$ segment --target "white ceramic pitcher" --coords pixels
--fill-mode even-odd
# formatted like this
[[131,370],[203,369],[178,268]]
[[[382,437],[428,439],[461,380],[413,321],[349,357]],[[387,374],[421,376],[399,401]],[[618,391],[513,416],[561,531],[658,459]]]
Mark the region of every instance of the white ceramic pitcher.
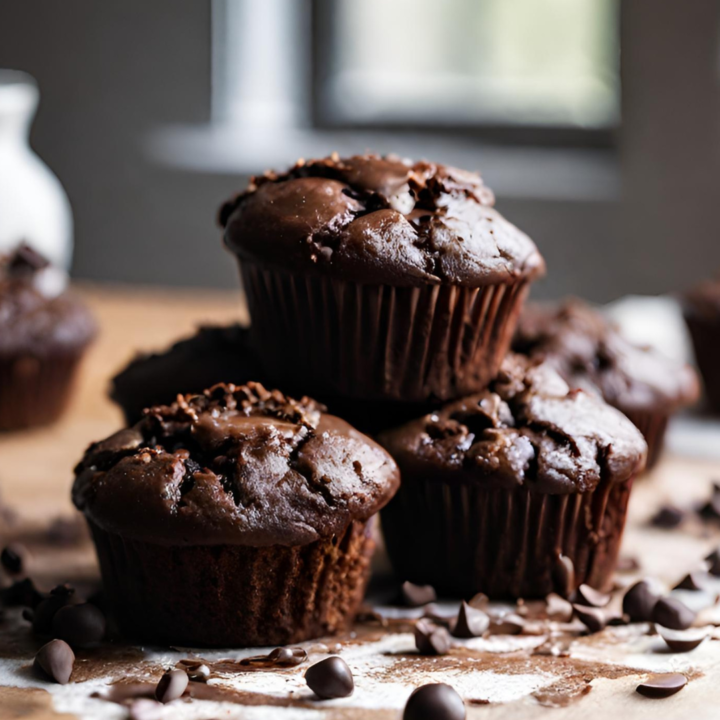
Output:
[[37,85],[31,76],[19,71],[0,70],[0,255],[24,240],[60,268],[68,269],[72,257],[73,239],[72,211],[66,194],[58,179],[29,146],[29,130],[37,107],[39,95]]

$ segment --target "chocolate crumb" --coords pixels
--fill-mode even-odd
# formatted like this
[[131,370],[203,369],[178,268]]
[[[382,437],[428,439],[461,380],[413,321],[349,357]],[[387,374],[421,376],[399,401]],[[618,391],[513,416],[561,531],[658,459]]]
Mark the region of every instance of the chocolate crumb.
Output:
[[276,648],[266,655],[254,656],[242,659],[239,664],[244,665],[266,668],[281,667],[293,667],[299,665],[307,659],[307,653],[303,648],[297,647],[283,647]]
[[639,685],[636,689],[637,692],[646,697],[656,699],[660,699],[669,697],[680,691],[687,683],[687,679],[684,675],[673,673],[651,675],[647,680]]
[[447,629],[432,622],[426,619],[421,619],[417,621],[414,630],[414,634],[417,651],[422,655],[444,655],[448,653],[452,644],[451,637]]

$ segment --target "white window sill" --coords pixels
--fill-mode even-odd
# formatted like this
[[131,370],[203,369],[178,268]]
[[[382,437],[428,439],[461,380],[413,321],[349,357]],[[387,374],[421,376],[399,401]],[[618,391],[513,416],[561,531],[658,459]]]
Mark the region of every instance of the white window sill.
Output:
[[543,200],[615,202],[620,196],[620,170],[615,150],[484,145],[470,139],[431,134],[369,131],[323,131],[281,128],[275,129],[242,129],[229,125],[206,125],[202,126],[166,126],[153,131],[146,139],[146,150],[152,160],[164,166],[199,173],[249,175],[261,173],[265,168],[285,168],[301,157],[307,158],[322,157],[334,151],[344,155],[366,152],[392,153],[415,158],[423,157],[469,169],[478,169],[498,196]]

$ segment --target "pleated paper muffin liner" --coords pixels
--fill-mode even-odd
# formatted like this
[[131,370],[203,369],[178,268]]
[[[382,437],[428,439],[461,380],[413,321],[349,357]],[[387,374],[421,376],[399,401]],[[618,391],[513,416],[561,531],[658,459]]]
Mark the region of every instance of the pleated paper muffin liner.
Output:
[[557,570],[560,554],[570,559],[574,567],[574,588],[585,582],[597,589],[609,588],[619,551],[632,481],[611,485],[604,481],[592,492],[557,495],[537,493],[520,486],[511,490],[486,487],[480,484],[453,484],[418,478],[405,479],[397,495],[382,512],[382,526],[389,556],[399,580],[432,585],[441,596],[468,598],[481,591],[492,598],[544,597],[551,592],[567,593]]
[[650,469],[656,465],[660,458],[663,450],[666,431],[669,419],[669,414],[657,411],[629,411],[623,410],[624,413],[642,433],[646,441],[648,448],[646,470]]
[[84,348],[79,351],[45,356],[0,356],[0,431],[22,429],[49,424],[59,418],[68,404],[75,378],[78,365],[83,353]]
[[128,539],[105,531],[88,521],[96,547],[105,591],[111,611],[125,637],[141,640],[196,646],[235,647],[283,645],[335,633],[346,628],[354,619],[365,592],[374,544],[370,523],[351,522],[343,534],[301,546],[254,547],[234,545],[206,546],[166,546]]
[[509,347],[519,311],[530,287],[527,281],[474,288],[444,285],[412,287],[355,284],[322,276],[297,275],[244,261],[241,268],[251,316],[254,344],[265,365],[280,382],[293,382],[302,377],[306,392],[372,400],[401,400],[408,403],[450,399],[482,389],[496,374]]

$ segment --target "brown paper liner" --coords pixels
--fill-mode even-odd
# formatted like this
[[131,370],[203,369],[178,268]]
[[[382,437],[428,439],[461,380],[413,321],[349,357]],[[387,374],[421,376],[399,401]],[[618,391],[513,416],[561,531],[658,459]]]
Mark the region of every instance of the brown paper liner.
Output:
[[708,406],[715,413],[720,414],[720,316],[716,318],[706,318],[697,314],[686,312],[685,318],[692,340],[697,364],[703,379],[704,389]]
[[281,382],[292,383],[301,377],[308,393],[376,400],[401,400],[408,403],[450,399],[480,390],[495,376],[510,344],[520,309],[529,289],[526,281],[475,288],[452,286],[395,287],[338,281],[324,276],[301,276],[243,261],[241,268],[252,321],[255,345],[269,371]]
[[664,440],[669,419],[669,415],[658,411],[630,411],[622,410],[626,415],[640,431],[643,435],[646,441],[648,448],[647,460],[645,469],[649,470],[657,464],[661,456],[664,446]]
[[0,357],[0,431],[15,430],[48,424],[55,421],[64,411],[69,401],[78,365],[83,353],[84,348],[78,352],[52,355],[46,357],[28,356]]
[[88,521],[96,547],[106,596],[111,610],[124,636],[135,639],[195,646],[236,647],[283,645],[335,633],[345,628],[353,619],[364,596],[374,544],[370,523],[351,522],[343,534],[301,546],[274,546],[257,548],[233,545],[209,546],[164,546],[127,539],[107,532]]
[[544,597],[551,592],[564,593],[556,574],[559,554],[569,557],[575,568],[574,588],[585,582],[598,589],[607,589],[610,585],[620,545],[632,481],[611,485],[604,481],[592,492],[558,495],[532,492],[523,487],[508,489],[488,488],[479,484],[452,484],[415,478],[409,482],[405,480],[396,496],[382,512],[382,525],[389,556],[399,580],[432,585],[441,596],[468,598],[481,591],[492,598]]

